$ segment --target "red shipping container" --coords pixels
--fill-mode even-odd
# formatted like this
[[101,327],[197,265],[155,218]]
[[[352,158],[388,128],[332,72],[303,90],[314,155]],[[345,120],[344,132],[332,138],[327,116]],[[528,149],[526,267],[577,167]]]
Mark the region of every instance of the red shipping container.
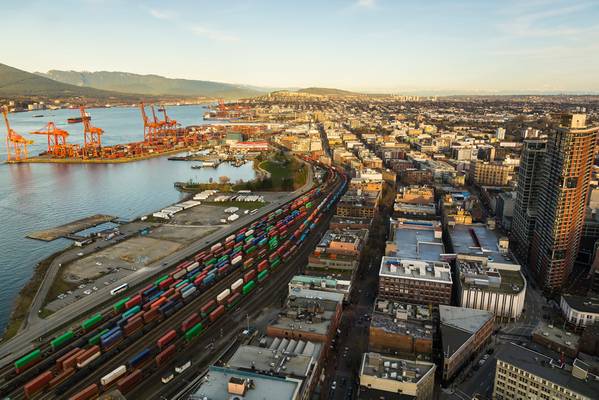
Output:
[[167,298],[171,296],[175,293],[175,288],[173,287],[164,292],[161,296],[162,297]]
[[229,307],[235,303],[240,299],[241,295],[242,294],[238,292],[231,296],[227,302],[228,307]]
[[24,385],[24,391],[27,398],[30,398],[31,396],[45,388],[53,378],[53,375],[51,371],[46,371]]
[[124,328],[123,331],[125,336],[129,336],[141,329],[143,326],[143,322],[140,315],[140,318],[128,323],[127,324]]
[[72,355],[68,358],[63,361],[62,362],[61,366],[63,370],[76,366],[77,361],[77,357],[85,352],[85,350],[79,350],[77,353]]
[[117,381],[117,386],[119,390],[122,394],[125,394],[132,390],[142,379],[142,372],[139,368],[133,371],[133,372]]
[[56,386],[64,381],[72,375],[73,375],[76,369],[74,368],[69,368],[63,371],[63,372],[52,379],[49,383],[50,388],[52,388]]
[[58,366],[61,368],[63,368],[62,364],[63,364],[64,361],[68,359],[72,356],[78,353],[82,349],[78,348],[75,348],[73,349],[64,355],[57,359],[56,364]]
[[171,285],[174,281],[175,280],[171,277],[170,277],[160,282],[159,286],[161,290],[163,290]]
[[201,313],[204,314],[208,313],[216,304],[216,300],[211,300],[211,301],[205,304],[201,309]]
[[125,303],[125,307],[126,309],[130,309],[137,305],[141,304],[142,300],[142,299],[141,295],[138,294]]
[[144,311],[143,317],[144,323],[147,324],[156,319],[159,315],[159,310],[158,308],[154,308],[150,310],[145,312]]
[[92,384],[69,398],[69,400],[88,400],[94,398],[99,392],[99,388],[97,384]]
[[192,313],[188,318],[184,320],[181,326],[182,331],[186,331],[192,327],[198,322],[200,321],[199,315],[196,313]]
[[196,287],[200,287],[206,275],[200,275],[193,282]]
[[158,367],[162,366],[165,362],[166,361],[175,354],[176,350],[176,349],[175,344],[171,345],[156,356],[155,360]]
[[261,272],[265,270],[268,266],[268,262],[267,260],[263,260],[258,266],[258,272]]
[[177,332],[173,329],[172,329],[160,338],[157,341],[157,345],[159,349],[163,348],[169,343],[177,337]]
[[162,297],[161,298],[156,300],[152,303],[151,304],[151,309],[154,309],[160,307],[162,304],[166,303],[167,299],[168,298]]
[[79,354],[76,360],[77,364],[81,364],[82,363],[100,351],[100,347],[98,345],[94,345],[88,349],[83,352]]
[[220,306],[216,308],[213,312],[210,313],[209,317],[212,322],[216,321],[217,319],[225,313],[225,309],[224,305],[220,305]]
[[256,276],[256,270],[252,270],[248,272],[244,275],[244,283],[246,283],[255,278]]

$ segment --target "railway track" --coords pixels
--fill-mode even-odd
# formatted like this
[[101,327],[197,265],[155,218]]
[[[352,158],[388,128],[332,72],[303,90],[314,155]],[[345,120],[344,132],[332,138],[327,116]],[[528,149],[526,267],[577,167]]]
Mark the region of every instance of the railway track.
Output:
[[[189,301],[183,301],[184,305],[172,315],[158,322],[154,321],[144,326],[142,331],[128,337],[114,349],[104,353],[97,361],[79,370],[64,382],[54,389],[36,397],[40,399],[56,398],[54,396],[66,397],[92,384],[97,383],[100,377],[114,370],[114,366],[123,365],[134,355],[145,348],[150,347],[169,330],[177,329],[186,318],[201,305],[212,299],[221,291],[243,276],[246,271],[242,267],[230,272],[200,294],[195,296]],[[1,371],[6,382],[0,389],[1,394],[8,395],[12,398],[23,398],[24,394],[20,386],[27,379],[37,374],[41,370],[48,370],[56,359],[79,345],[85,344],[87,339],[98,331],[96,328],[93,332],[83,334],[72,344],[51,355],[46,354],[46,358],[34,368],[19,376],[11,377],[11,368],[6,368]],[[199,346],[218,329],[233,328],[229,316],[230,311],[225,314],[226,318],[220,318],[207,326],[201,336],[190,345],[185,344],[181,345],[184,340],[180,335],[174,343],[181,349]],[[298,268],[300,264],[296,258],[289,263],[285,263],[272,272],[273,277],[267,279],[265,285],[269,287],[276,287],[285,281],[288,281]],[[317,198],[311,200],[321,205],[309,215],[312,215],[326,202],[330,202],[331,195],[340,189],[342,179],[335,172],[332,180],[325,184]],[[269,301],[253,294],[241,305],[234,308],[247,309]],[[159,372],[164,368],[147,368],[143,370],[145,379]],[[301,245],[296,251],[306,250],[307,243],[312,243],[317,235],[310,234],[307,242],[300,241]],[[297,220],[289,230],[295,230],[300,226],[304,226],[305,221]],[[105,321],[102,326],[114,325],[118,315]],[[326,224],[320,223],[316,232],[321,232]],[[48,346],[42,346],[45,352]]]

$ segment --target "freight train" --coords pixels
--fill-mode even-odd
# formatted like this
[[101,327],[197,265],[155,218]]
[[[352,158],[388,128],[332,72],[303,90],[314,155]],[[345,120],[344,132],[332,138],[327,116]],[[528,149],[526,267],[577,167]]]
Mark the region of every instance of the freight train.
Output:
[[[169,362],[179,348],[173,343],[180,338],[189,343],[199,336],[207,327],[239,304],[240,300],[249,295],[275,272],[281,263],[289,259],[319,222],[322,214],[332,207],[347,185],[347,178],[331,169],[324,184],[297,198],[292,202],[252,223],[208,248],[181,262],[169,273],[163,275],[134,295],[123,298],[113,304],[111,310],[96,314],[78,326],[52,339],[47,347],[34,350],[14,363],[14,372],[22,378],[35,376],[23,385],[23,392],[27,398],[44,391],[55,390],[57,394],[64,393],[70,386],[105,362],[125,343],[136,340],[227,277],[240,276],[213,298],[203,302],[199,309],[190,313],[180,326],[171,328],[156,341],[155,345],[144,348],[122,365],[101,377],[98,382],[85,388],[71,398],[76,399],[91,398],[115,384],[124,394],[134,388],[143,378],[142,368],[150,363],[158,367]],[[342,183],[321,199],[328,188],[333,185],[339,175]]]

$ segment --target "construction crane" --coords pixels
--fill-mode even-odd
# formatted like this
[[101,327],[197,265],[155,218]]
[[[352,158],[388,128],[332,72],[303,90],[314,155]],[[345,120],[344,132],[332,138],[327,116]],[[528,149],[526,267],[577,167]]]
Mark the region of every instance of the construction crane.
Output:
[[142,118],[144,126],[144,142],[149,143],[153,143],[157,138],[160,132],[159,125],[155,122],[150,121],[145,111],[145,106],[143,102],[141,102],[140,107]]
[[8,118],[8,111],[7,107],[3,107],[2,110],[7,130],[6,138],[7,152],[7,161],[22,161],[27,159],[28,155],[27,146],[35,143],[31,140],[27,139],[15,132],[10,126]]
[[74,157],[78,151],[78,145],[67,144],[67,137],[70,135],[67,131],[56,127],[55,122],[48,122],[42,130],[30,132],[31,134],[42,135],[46,135],[48,145],[47,152],[53,156],[62,158],[69,157]]
[[104,133],[104,130],[98,127],[92,126],[90,120],[91,120],[85,110],[84,106],[81,106],[80,109],[81,116],[84,127],[84,149],[83,147],[84,156],[91,157],[96,157],[100,156],[102,151],[101,146],[101,138]]

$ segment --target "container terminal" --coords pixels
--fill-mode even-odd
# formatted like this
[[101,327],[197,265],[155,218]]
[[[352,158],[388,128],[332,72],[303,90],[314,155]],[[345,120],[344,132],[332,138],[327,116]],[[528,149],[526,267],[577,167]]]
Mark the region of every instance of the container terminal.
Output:
[[[222,139],[231,128],[229,124],[221,124],[217,126],[197,125],[182,127],[180,123],[169,117],[165,106],[160,106],[157,113],[154,104],[147,106],[140,102],[140,113],[143,123],[143,141],[107,146],[101,143],[106,133],[103,128],[92,125],[92,117],[83,106],[79,107],[80,117],[67,119],[69,124],[81,123],[83,127],[83,145],[69,143],[70,133],[66,130],[58,127],[55,122],[49,122],[40,130],[29,132],[31,136],[44,137],[47,142],[47,149],[37,156],[29,156],[28,147],[35,141],[14,131],[11,127],[6,106],[2,110],[7,132],[6,139],[7,163],[112,163],[129,162],[187,151],[195,151],[203,148],[216,139]],[[235,124],[235,131],[250,135],[264,130],[267,125],[247,125]],[[151,114],[146,111],[149,107]],[[162,112],[162,118],[158,113]]]

